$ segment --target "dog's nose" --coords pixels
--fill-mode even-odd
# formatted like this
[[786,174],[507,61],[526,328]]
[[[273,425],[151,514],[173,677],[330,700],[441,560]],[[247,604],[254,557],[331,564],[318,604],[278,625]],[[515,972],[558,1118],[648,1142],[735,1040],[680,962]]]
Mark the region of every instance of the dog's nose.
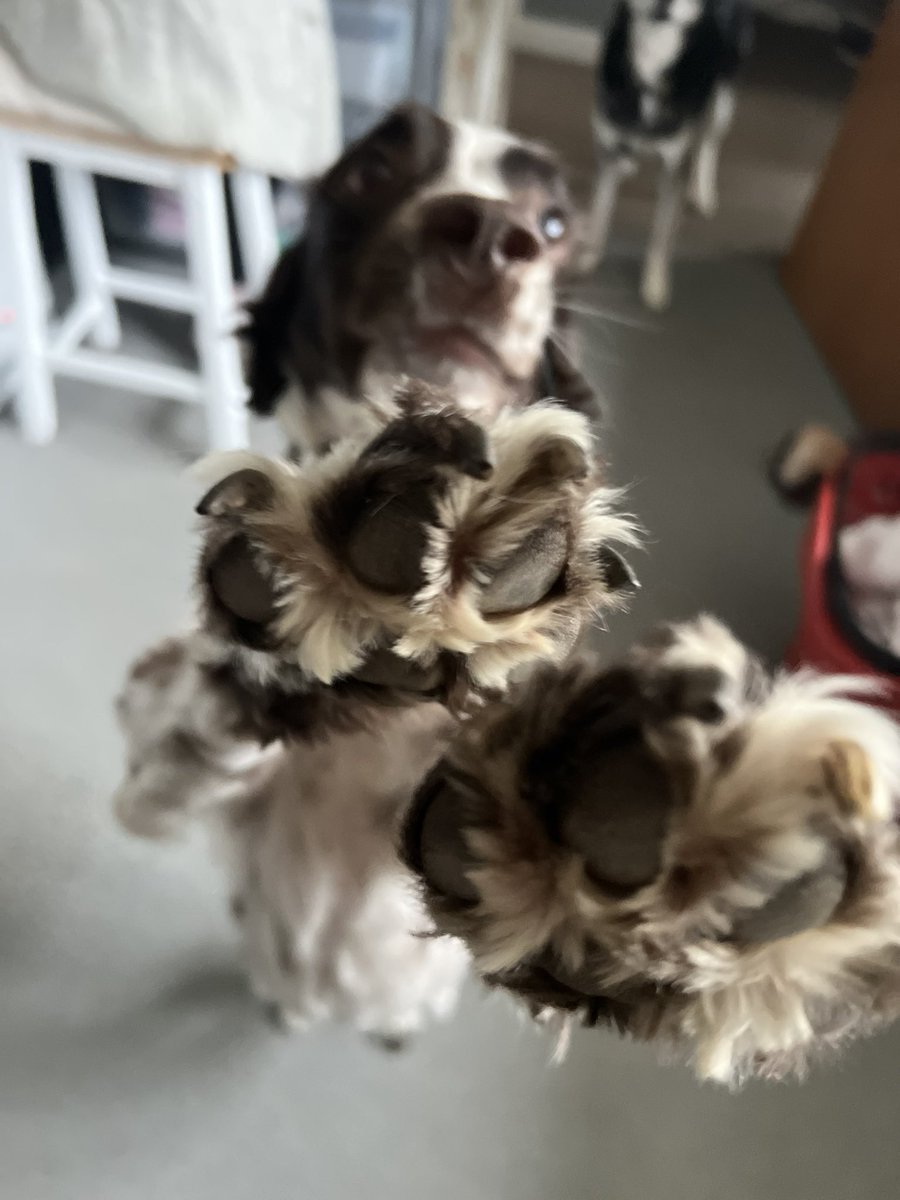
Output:
[[430,204],[423,218],[422,232],[424,245],[465,256],[469,256],[479,242],[482,234],[483,213],[475,201],[455,197],[439,200]]
[[493,258],[501,263],[532,262],[539,256],[541,248],[537,238],[524,226],[511,222],[506,222],[495,237],[492,248]]
[[459,264],[468,267],[486,267],[501,271],[518,264],[535,260],[541,252],[540,241],[528,228],[513,217],[498,204],[469,197],[450,197],[431,202],[423,218],[422,232],[424,249],[442,252]]

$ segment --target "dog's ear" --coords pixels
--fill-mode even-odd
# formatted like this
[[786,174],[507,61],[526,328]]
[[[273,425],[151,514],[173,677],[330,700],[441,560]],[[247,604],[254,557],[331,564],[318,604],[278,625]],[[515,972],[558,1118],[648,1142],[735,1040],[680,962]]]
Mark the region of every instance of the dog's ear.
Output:
[[349,221],[368,225],[373,217],[393,207],[425,180],[432,177],[449,156],[452,133],[447,122],[427,107],[407,101],[388,111],[378,123],[350,146],[320,181],[319,194],[331,199]]
[[354,339],[340,328],[340,298],[350,286],[348,273],[353,257],[350,250],[358,230],[351,229],[320,183],[311,192],[304,233],[280,257],[261,296],[247,305],[248,321],[239,332],[246,345],[245,376],[250,391],[249,408],[263,417],[272,415],[290,383],[296,383],[309,394],[326,382],[345,387],[355,372],[359,350]]
[[261,296],[246,306],[248,321],[239,332],[247,347],[245,374],[250,393],[249,407],[260,416],[272,415],[290,382],[295,381],[309,392],[328,377],[334,339],[336,279],[334,216],[330,202],[317,184],[311,191],[304,234],[281,254]]
[[[353,384],[363,345],[341,325],[341,306],[352,287],[357,251],[376,224],[417,185],[434,174],[449,154],[450,128],[444,120],[420,105],[406,104],[393,110],[371,131],[347,149],[336,163],[310,187],[303,235],[282,253],[261,296],[247,305],[248,321],[240,333],[247,346],[245,373],[250,392],[249,407],[260,416],[272,415],[289,384],[295,381],[309,394],[326,382],[343,388]],[[388,182],[380,187],[385,168]]]
[[248,321],[239,333],[247,345],[246,378],[250,393],[249,408],[261,416],[270,416],[288,384],[285,365],[288,360],[292,326],[303,303],[306,276],[303,267],[306,256],[306,239],[302,238],[285,250],[277,262],[261,297],[247,305]]

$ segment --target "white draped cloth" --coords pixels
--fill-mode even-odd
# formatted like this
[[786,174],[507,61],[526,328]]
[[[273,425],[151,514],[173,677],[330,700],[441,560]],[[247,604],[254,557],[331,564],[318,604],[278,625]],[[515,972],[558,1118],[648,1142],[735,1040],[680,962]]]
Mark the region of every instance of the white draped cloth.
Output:
[[102,130],[130,133],[143,139],[184,148],[201,148],[231,155],[240,166],[287,178],[306,178],[323,170],[340,150],[340,100],[334,43],[327,0],[14,0],[3,0],[0,10],[0,108]]

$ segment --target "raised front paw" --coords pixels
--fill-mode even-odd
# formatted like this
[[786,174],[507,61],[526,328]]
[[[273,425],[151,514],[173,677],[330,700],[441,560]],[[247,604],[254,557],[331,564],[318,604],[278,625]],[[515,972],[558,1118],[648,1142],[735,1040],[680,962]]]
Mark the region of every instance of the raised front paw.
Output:
[[368,445],[340,444],[328,455],[301,468],[253,456],[226,459],[224,474],[197,507],[205,523],[200,579],[205,628],[229,648],[249,677],[295,686],[300,682],[385,689],[393,697],[403,691],[446,696],[503,686],[511,669],[532,659],[559,657],[570,647],[584,620],[600,608],[621,602],[636,582],[615,546],[635,543],[633,525],[616,511],[616,495],[598,483],[588,425],[582,416],[551,405],[502,414],[488,432],[432,401],[395,419]]
[[701,1075],[726,1081],[800,1068],[812,1052],[900,1012],[900,847],[894,817],[900,779],[900,736],[889,718],[841,694],[842,682],[807,676],[767,678],[722,627],[708,619],[669,631],[633,653],[622,666],[599,673],[586,668],[548,669],[520,693],[474,717],[420,790],[406,826],[406,858],[420,877],[437,926],[465,940],[483,976],[525,998],[534,1010],[580,1011],[588,1020],[608,1020],[638,1036],[655,1036],[686,1049]]

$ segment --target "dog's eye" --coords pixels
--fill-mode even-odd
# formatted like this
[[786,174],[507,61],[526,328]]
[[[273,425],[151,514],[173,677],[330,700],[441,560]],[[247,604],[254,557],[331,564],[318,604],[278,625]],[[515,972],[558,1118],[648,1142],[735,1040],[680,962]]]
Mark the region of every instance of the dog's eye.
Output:
[[541,230],[548,241],[555,242],[561,240],[566,234],[568,230],[568,217],[560,207],[551,207],[542,214],[540,221]]
[[351,170],[347,177],[345,184],[347,191],[356,196],[364,196],[368,193],[380,191],[394,180],[395,172],[390,162],[380,153],[372,152],[360,159]]

